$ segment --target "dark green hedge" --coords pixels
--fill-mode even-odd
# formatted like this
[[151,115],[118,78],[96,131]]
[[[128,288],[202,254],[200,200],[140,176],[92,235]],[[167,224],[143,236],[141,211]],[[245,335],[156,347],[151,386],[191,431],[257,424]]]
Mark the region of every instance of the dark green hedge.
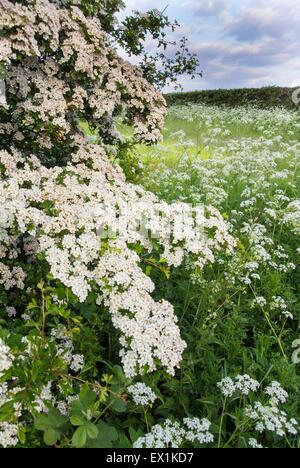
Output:
[[295,88],[267,87],[261,88],[223,89],[185,92],[166,94],[165,95],[168,105],[192,103],[200,103],[219,106],[224,105],[232,107],[254,104],[263,108],[282,106],[289,109],[295,109],[296,107],[292,100],[292,94]]

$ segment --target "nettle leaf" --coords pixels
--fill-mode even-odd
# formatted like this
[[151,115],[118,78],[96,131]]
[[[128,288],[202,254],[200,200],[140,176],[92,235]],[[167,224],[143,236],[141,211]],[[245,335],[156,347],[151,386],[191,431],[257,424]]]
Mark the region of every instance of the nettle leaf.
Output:
[[126,435],[122,432],[120,434],[119,432],[119,437],[118,448],[132,448],[132,444]]
[[110,439],[110,440],[114,441],[117,440],[118,436],[117,430],[112,426],[109,425],[103,421],[99,421],[97,425],[97,427],[100,433],[104,433],[105,432]]
[[87,436],[88,436],[86,427],[85,426],[82,426],[78,427],[73,435],[72,440],[73,447],[80,448],[84,447],[87,441]]

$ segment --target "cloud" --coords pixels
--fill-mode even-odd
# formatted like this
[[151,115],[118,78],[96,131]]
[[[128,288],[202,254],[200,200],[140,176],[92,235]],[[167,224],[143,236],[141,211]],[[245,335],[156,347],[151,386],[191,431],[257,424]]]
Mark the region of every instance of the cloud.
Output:
[[195,15],[203,17],[216,16],[222,13],[226,8],[228,3],[227,0],[188,0],[184,5],[192,11]]
[[[189,37],[191,50],[197,54],[204,74],[203,79],[192,81],[187,77],[183,77],[181,81],[185,90],[194,89],[228,87],[244,87],[270,85],[276,85],[288,86],[300,84],[300,30],[299,26],[300,10],[300,0],[226,0],[173,0],[167,3],[169,7],[166,12],[172,19],[176,18],[183,26],[182,33]],[[164,9],[165,5],[161,0],[129,0],[129,8],[143,10],[154,8]]]
[[222,27],[226,35],[232,36],[239,41],[253,41],[263,37],[277,37],[279,36],[283,39],[286,35],[290,36],[299,37],[299,28],[300,4],[299,0],[295,1],[291,0],[277,2],[276,0],[268,0],[262,3],[260,2],[251,2],[258,5],[256,6],[242,8],[236,15],[231,15],[227,13],[223,13],[222,18]]
[[283,50],[280,46],[280,39],[263,38],[255,43],[229,43],[224,41],[198,42],[191,43],[191,50],[196,53],[201,62],[201,67],[204,71],[203,79],[199,79],[192,81],[186,77],[181,81],[185,89],[204,89],[223,88],[246,87],[255,87],[269,85],[293,86],[300,84],[300,59],[297,54],[298,48],[298,43],[291,43]]
[[[125,0],[126,7],[125,9],[121,14],[121,16],[132,13],[132,11],[143,11],[141,12],[148,11],[154,9],[158,9],[159,11],[163,11],[166,7],[168,12],[169,8],[169,4],[168,0],[164,1],[158,0]],[[175,0],[176,4],[177,0]]]

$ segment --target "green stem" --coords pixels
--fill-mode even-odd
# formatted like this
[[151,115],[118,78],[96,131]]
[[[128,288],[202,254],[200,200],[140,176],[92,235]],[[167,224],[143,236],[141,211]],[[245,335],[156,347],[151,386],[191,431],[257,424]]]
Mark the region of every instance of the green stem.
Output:
[[221,442],[222,433],[223,421],[225,413],[225,409],[227,400],[227,398],[226,396],[223,402],[223,405],[221,417],[219,430],[218,439],[218,448],[220,448]]
[[281,341],[274,328],[272,324],[272,323],[269,318],[268,313],[263,310],[263,313],[267,322],[269,325],[277,341],[282,354],[285,360],[288,361],[287,357],[282,346],[282,345]]
[[144,409],[146,408],[143,408],[144,416],[147,429],[148,432],[150,432],[150,426],[148,421],[147,410]]
[[289,441],[288,437],[287,436],[285,432],[285,439],[289,447],[289,448],[293,448],[290,442]]
[[244,432],[246,431],[248,427],[252,427],[250,426],[245,426],[245,422],[243,422],[238,426],[237,426],[232,434],[228,440],[223,446],[223,448],[225,448],[229,446],[232,441],[236,438],[237,434],[238,433],[239,433],[241,429],[243,433]]
[[41,281],[38,286],[41,292],[41,323],[42,321],[41,328],[41,333],[42,337],[44,337],[45,331],[46,316],[45,311],[45,302],[44,289],[44,285],[43,281]]
[[[269,317],[269,315],[262,306],[259,306],[262,311],[266,321],[267,321],[268,324],[275,337],[280,349],[283,356],[286,361],[288,362],[288,359],[284,351],[280,338],[277,334],[271,321]],[[257,298],[257,297],[254,290],[253,289],[250,284],[250,289],[251,289],[255,298]]]

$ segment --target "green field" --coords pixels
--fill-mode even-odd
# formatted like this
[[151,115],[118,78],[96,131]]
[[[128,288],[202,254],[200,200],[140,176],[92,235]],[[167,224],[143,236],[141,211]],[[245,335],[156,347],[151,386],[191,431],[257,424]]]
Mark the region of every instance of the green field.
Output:
[[266,86],[261,88],[220,89],[185,92],[170,93],[165,95],[165,97],[169,106],[191,104],[200,104],[209,105],[226,106],[229,108],[242,106],[255,105],[262,109],[271,108],[283,107],[290,110],[294,110],[295,106],[292,99],[292,93],[298,88],[292,88],[273,86]]
[[[39,282],[37,300],[33,295],[25,309],[21,308],[30,291],[10,298],[13,305],[2,308],[0,318],[5,325],[9,316],[11,328],[17,334],[3,334],[11,348],[0,341],[3,356],[0,368],[13,368],[17,374],[9,374],[11,402],[3,397],[3,417],[23,415],[26,422],[19,431],[20,444],[30,447],[43,446],[117,448],[161,447],[276,448],[300,447],[298,432],[300,408],[300,328],[300,116],[297,111],[276,107],[266,109],[250,106],[229,108],[199,104],[170,106],[166,119],[162,140],[156,145],[135,144],[132,131],[124,125],[118,125],[123,141],[118,152],[106,147],[112,161],[121,165],[127,178],[125,186],[128,194],[137,187],[143,203],[151,197],[151,207],[158,203],[163,220],[166,212],[176,214],[179,206],[201,208],[207,223],[204,237],[196,240],[204,251],[192,251],[193,243],[189,243],[190,253],[179,257],[192,230],[188,226],[187,237],[170,239],[175,250],[164,250],[151,236],[151,248],[147,251],[137,242],[127,241],[138,259],[135,269],[140,275],[136,280],[122,272],[122,250],[113,251],[117,273],[125,276],[129,286],[151,282],[151,304],[170,304],[170,308],[160,310],[155,320],[161,320],[174,307],[181,338],[187,343],[179,366],[173,374],[159,366],[151,373],[145,364],[141,376],[127,375],[120,365],[119,332],[113,327],[107,307],[92,294],[81,304],[71,290],[47,274],[47,283]],[[150,331],[139,340],[140,346],[148,345],[153,328],[149,315],[145,322]],[[79,177],[77,190],[89,193],[91,183]],[[97,142],[98,136],[83,121],[82,128],[91,141]],[[45,272],[29,262],[28,270],[31,279]],[[64,352],[74,368],[69,376],[66,372],[66,364],[59,354]],[[23,390],[15,385],[11,375],[31,384]],[[0,440],[5,445],[18,444],[15,431],[10,438]],[[0,400],[7,390],[7,383],[0,376]],[[230,239],[231,250],[223,241],[217,249],[217,237]],[[53,220],[57,214],[49,203],[45,208]],[[171,331],[174,324],[167,321],[165,336]],[[6,433],[16,429],[14,425],[4,426]],[[44,335],[46,325],[52,330],[49,338]],[[35,353],[33,358],[26,350],[30,344]],[[6,358],[12,348],[18,357]],[[18,410],[26,404],[32,413]],[[29,338],[23,336],[25,327],[30,330]],[[98,189],[98,183],[93,185],[93,195]],[[112,186],[107,182],[109,197]],[[26,310],[19,318],[18,310]],[[167,338],[159,334],[159,342]],[[137,303],[140,296],[134,291]],[[140,209],[137,202],[133,209]]]
[[[201,448],[300,448],[300,96],[295,67],[297,1],[290,1],[291,22],[287,23],[278,2],[239,9],[235,2],[185,2],[161,9],[155,0],[134,4],[121,0],[0,0],[0,448],[104,448],[103,463],[190,463]],[[226,85],[230,88],[163,94],[164,90]],[[277,81],[296,87],[265,86],[257,89],[246,86]],[[282,48],[276,36],[277,29],[282,34]],[[137,449],[151,449],[150,456]],[[268,23],[259,21],[267,15]]]
[[[143,163],[143,172],[140,178],[141,184],[169,202],[180,201],[217,207],[230,225],[231,232],[237,240],[237,246],[232,256],[219,255],[215,259],[215,263],[200,272],[195,271],[190,275],[187,264],[176,270],[167,282],[157,273],[157,296],[168,298],[175,306],[183,336],[188,345],[185,354],[180,378],[165,383],[170,395],[178,394],[178,401],[170,400],[169,405],[205,417],[214,422],[218,446],[249,446],[253,437],[265,446],[286,446],[298,444],[286,430],[283,440],[271,424],[271,431],[255,428],[245,417],[245,406],[263,405],[270,421],[274,416],[264,388],[269,382],[278,381],[290,394],[283,407],[290,417],[299,418],[299,372],[296,340],[300,338],[299,324],[300,312],[299,262],[300,254],[300,120],[298,112],[277,108],[263,110],[253,107],[229,109],[199,105],[170,107],[163,141],[155,147],[140,147],[138,151]],[[239,374],[247,374],[260,383],[260,391],[239,396],[237,392],[229,397],[222,396],[217,384],[223,377],[235,378]]]

